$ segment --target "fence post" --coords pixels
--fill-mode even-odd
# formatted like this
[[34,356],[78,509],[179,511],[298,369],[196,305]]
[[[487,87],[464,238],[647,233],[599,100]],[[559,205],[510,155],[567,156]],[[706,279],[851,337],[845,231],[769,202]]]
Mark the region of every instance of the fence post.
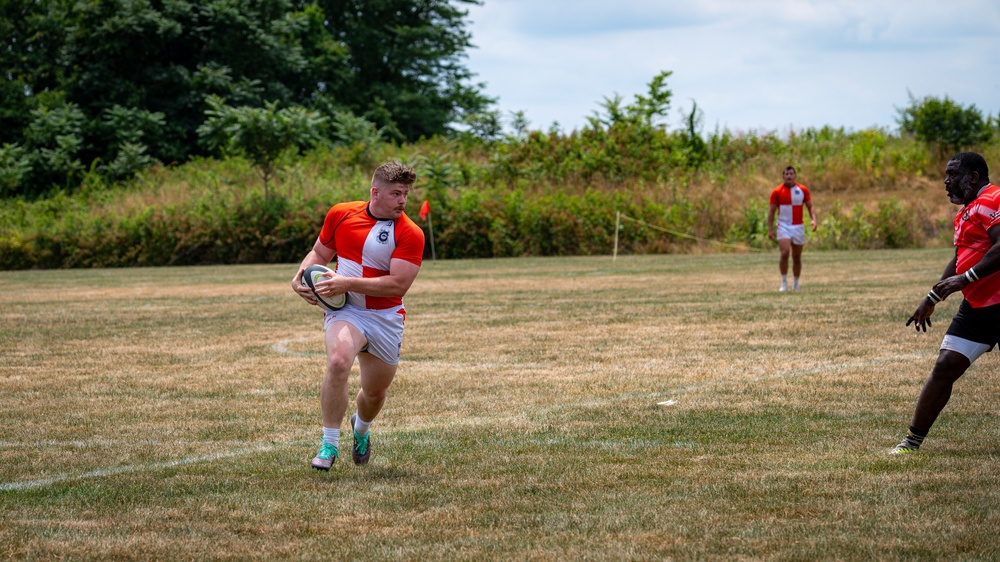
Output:
[[616,223],[614,237],[613,260],[613,264],[616,260],[618,247],[618,235],[620,227],[620,211],[616,211]]

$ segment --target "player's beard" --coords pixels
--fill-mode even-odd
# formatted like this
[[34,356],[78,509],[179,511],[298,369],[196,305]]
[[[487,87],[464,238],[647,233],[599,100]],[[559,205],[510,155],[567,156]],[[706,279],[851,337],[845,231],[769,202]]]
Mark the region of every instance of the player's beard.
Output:
[[971,184],[971,180],[968,174],[965,174],[958,182],[954,189],[948,189],[948,195],[951,202],[957,205],[964,205],[970,203],[972,199],[973,191]]

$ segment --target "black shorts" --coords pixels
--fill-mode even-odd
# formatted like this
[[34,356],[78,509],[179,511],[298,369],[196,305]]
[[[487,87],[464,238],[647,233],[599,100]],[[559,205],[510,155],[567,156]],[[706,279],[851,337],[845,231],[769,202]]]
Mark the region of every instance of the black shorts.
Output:
[[993,347],[1000,342],[1000,304],[979,308],[972,307],[967,301],[963,299],[953,320],[946,333],[950,335]]

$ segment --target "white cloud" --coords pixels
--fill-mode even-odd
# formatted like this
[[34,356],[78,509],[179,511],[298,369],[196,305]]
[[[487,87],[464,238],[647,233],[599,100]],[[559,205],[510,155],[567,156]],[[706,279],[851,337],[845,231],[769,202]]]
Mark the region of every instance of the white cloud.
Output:
[[946,95],[964,105],[973,104],[995,116],[1000,109],[1000,4],[990,0],[955,0],[945,3],[928,0],[739,1],[735,0],[663,1],[564,1],[487,0],[483,6],[470,8],[472,40],[479,48],[470,51],[468,66],[505,111],[524,110],[533,128],[545,129],[555,120],[566,130],[582,127],[604,97],[619,94],[630,100],[662,69],[675,72],[667,82],[674,95],[672,124],[680,123],[680,110],[690,109],[692,98],[704,112],[706,128],[778,130],[828,125],[858,129],[871,126],[895,127],[896,107],[906,106],[908,90],[917,97]]

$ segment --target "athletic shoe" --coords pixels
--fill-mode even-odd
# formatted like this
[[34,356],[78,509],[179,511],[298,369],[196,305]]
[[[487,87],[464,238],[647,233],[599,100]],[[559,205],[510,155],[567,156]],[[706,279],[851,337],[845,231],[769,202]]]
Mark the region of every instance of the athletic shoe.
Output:
[[369,442],[370,430],[363,435],[359,435],[353,428],[357,414],[351,414],[350,422],[354,439],[354,444],[352,448],[352,457],[355,464],[360,465],[367,464],[371,453],[370,440]]
[[786,292],[788,289],[786,285],[782,285],[779,289],[779,292]]
[[336,448],[334,445],[324,442],[321,447],[316,456],[312,461],[312,468],[319,470],[328,471],[338,457],[338,453]]
[[919,444],[914,443],[908,439],[903,439],[900,443],[890,450],[889,454],[894,455],[907,454],[911,453],[915,453],[919,451]]

